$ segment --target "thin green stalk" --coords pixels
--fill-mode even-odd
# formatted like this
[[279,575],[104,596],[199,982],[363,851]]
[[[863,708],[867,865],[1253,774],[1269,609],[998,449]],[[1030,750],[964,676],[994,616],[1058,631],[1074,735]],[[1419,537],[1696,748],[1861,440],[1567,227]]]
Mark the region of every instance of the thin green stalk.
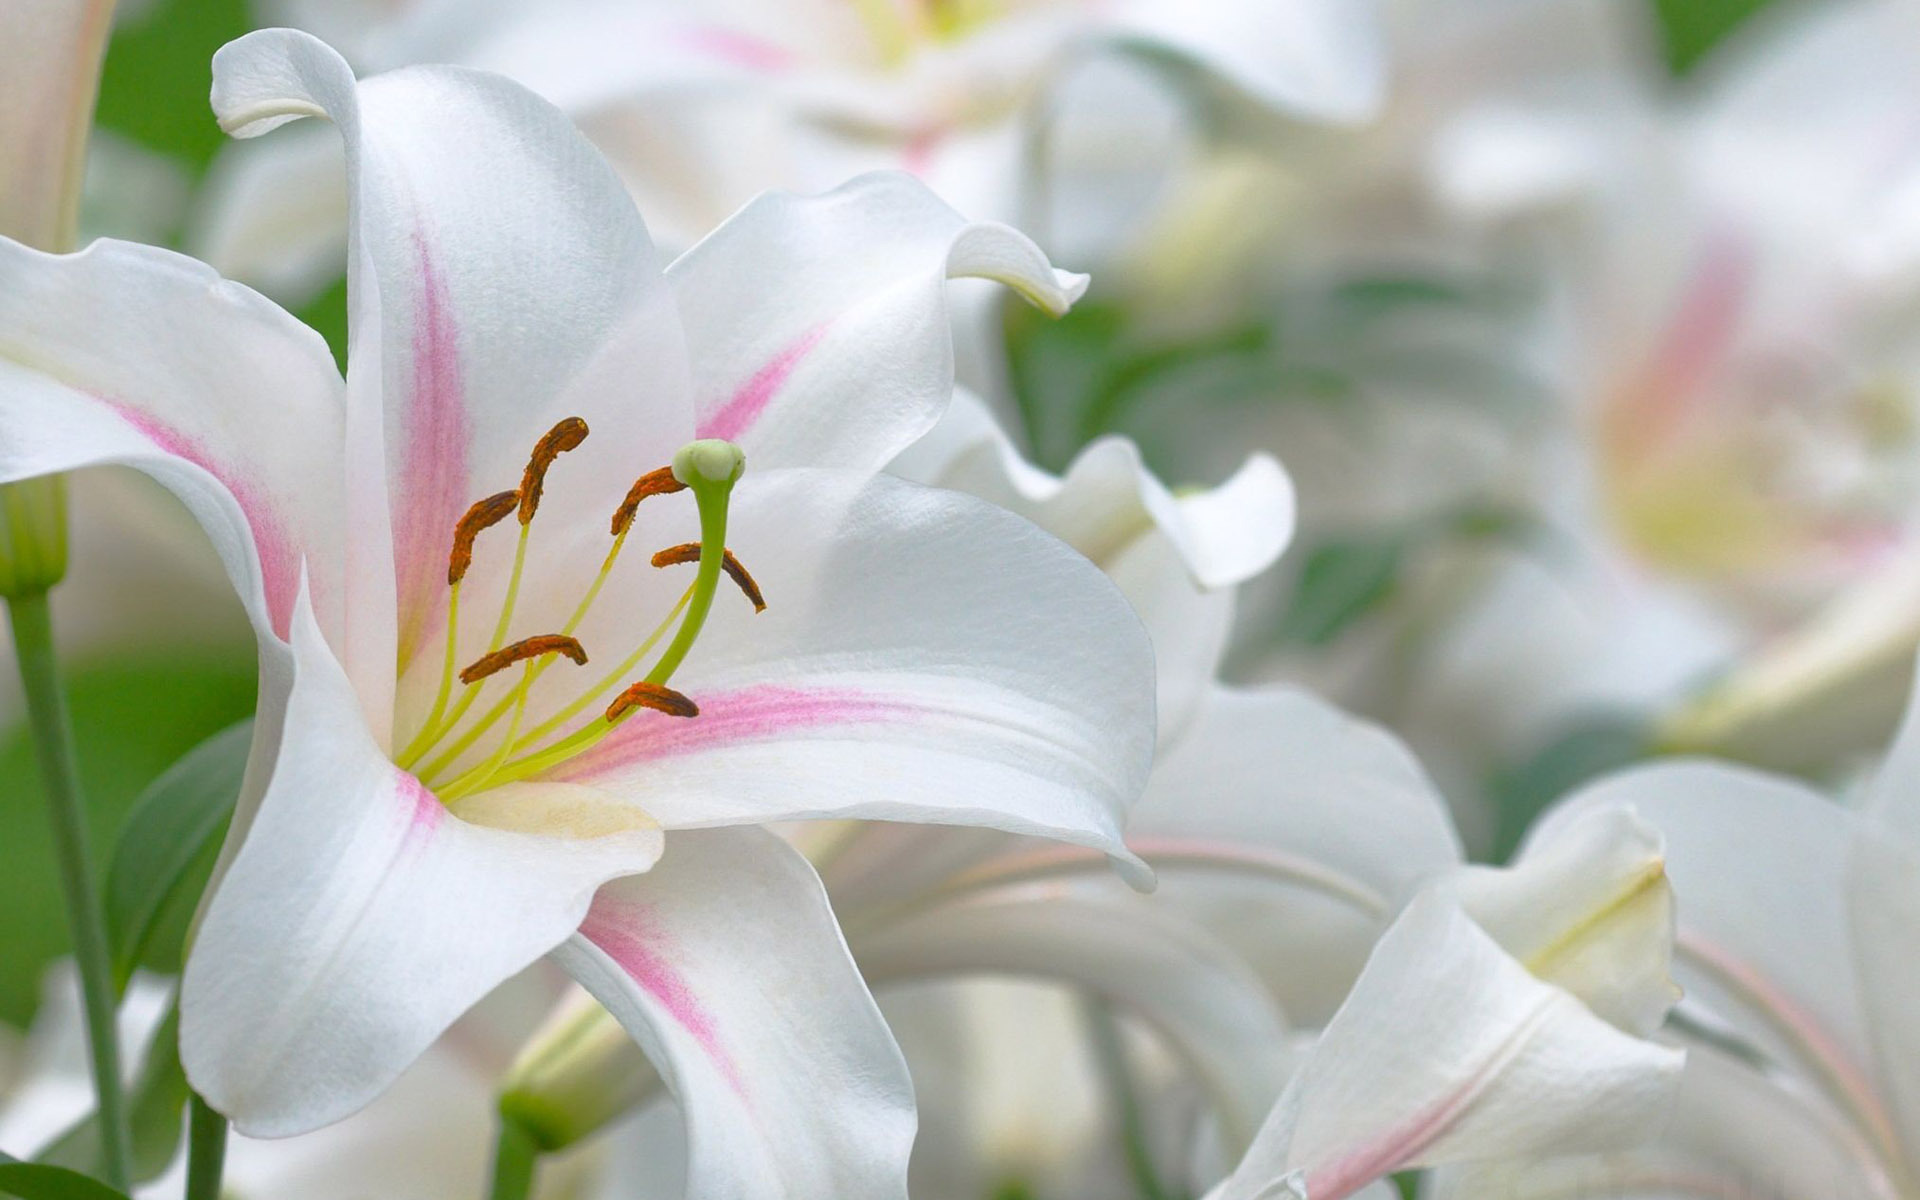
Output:
[[226,1118],[215,1110],[196,1091],[190,1098],[188,1168],[185,1200],[219,1200],[227,1143],[228,1125]]
[[82,986],[107,1181],[124,1192],[131,1184],[131,1136],[120,1076],[115,999],[103,916],[90,861],[70,715],[55,659],[49,602],[45,591],[30,591],[9,600],[9,615],[39,763],[48,796],[57,859]]
[[492,1179],[489,1195],[490,1200],[526,1200],[531,1194],[540,1149],[530,1131],[517,1121],[503,1116],[498,1125]]

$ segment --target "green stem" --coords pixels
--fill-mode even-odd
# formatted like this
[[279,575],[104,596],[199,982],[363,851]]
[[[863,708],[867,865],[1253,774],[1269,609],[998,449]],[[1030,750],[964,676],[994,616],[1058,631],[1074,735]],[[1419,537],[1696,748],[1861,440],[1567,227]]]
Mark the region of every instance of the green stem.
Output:
[[18,663],[52,820],[56,854],[83,991],[90,1054],[108,1183],[125,1192],[131,1181],[129,1124],[120,1077],[114,994],[103,916],[90,861],[70,715],[55,659],[50,610],[46,591],[34,591],[11,598],[9,610]]
[[502,1115],[498,1126],[491,1187],[488,1193],[490,1200],[526,1200],[531,1195],[534,1176],[540,1149],[532,1135],[521,1123]]
[[215,1110],[196,1092],[191,1095],[188,1171],[184,1200],[219,1200],[227,1142],[228,1124],[226,1118]]

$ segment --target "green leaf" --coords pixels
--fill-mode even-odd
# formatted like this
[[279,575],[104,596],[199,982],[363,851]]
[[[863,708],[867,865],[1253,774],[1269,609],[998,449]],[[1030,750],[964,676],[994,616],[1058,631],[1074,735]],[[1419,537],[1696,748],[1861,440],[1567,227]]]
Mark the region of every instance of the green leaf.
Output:
[[1711,50],[1775,0],[1652,0],[1669,65],[1676,74],[1685,74],[1700,62]]
[[115,977],[121,988],[145,959],[169,909],[197,898],[238,796],[252,738],[251,719],[234,724],[189,751],[143,792],[126,821],[109,870],[106,897],[106,916]]
[[[130,1117],[133,1140],[133,1181],[143,1183],[164,1173],[179,1150],[183,1112],[189,1099],[189,1087],[180,1061],[178,1037],[179,1016],[176,999],[155,1032],[146,1059],[130,1093]],[[46,1163],[95,1173],[103,1169],[96,1118],[90,1114],[60,1137],[38,1157]]]
[[[69,667],[67,675],[87,807],[88,833],[98,864],[110,863],[120,823],[144,787],[191,747],[252,711],[257,670],[250,646],[236,645],[229,649],[140,656],[125,655]],[[31,743],[22,727],[0,730],[0,913],[5,914],[6,935],[0,938],[0,1021],[25,1029],[40,1000],[40,980],[47,965],[69,951],[65,912],[53,858],[50,828]]]
[[86,1176],[66,1168],[39,1164],[9,1162],[0,1164],[0,1195],[11,1195],[23,1200],[130,1200],[125,1194]]
[[1406,538],[1398,533],[1329,539],[1309,550],[1294,596],[1281,622],[1277,635],[1283,643],[1321,647],[1335,640],[1348,626],[1389,599],[1395,590],[1408,547]]

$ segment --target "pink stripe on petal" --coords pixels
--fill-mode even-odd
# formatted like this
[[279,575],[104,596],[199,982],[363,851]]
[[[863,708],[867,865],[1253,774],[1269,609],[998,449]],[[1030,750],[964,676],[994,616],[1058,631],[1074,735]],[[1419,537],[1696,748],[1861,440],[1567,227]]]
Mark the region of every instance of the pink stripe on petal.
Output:
[[454,527],[469,502],[467,454],[469,431],[464,395],[458,330],[446,282],[437,269],[423,234],[415,233],[418,285],[412,348],[413,380],[402,411],[401,467],[393,500],[395,564],[401,625],[399,655],[402,666],[445,616],[445,558]]
[[586,753],[564,765],[556,774],[561,778],[576,778],[646,762],[738,744],[773,739],[809,729],[897,720],[917,710],[905,703],[852,689],[790,687],[762,685],[727,693],[706,693],[695,697],[701,715],[685,719],[648,711],[629,719],[620,730]]
[[162,451],[206,469],[235,499],[249,527],[259,561],[269,616],[274,632],[284,640],[290,638],[291,616],[298,589],[301,564],[300,549],[255,481],[242,477],[187,434],[160,423],[151,415],[102,396],[102,400]]
[[727,1052],[713,1020],[683,975],[668,959],[670,943],[658,930],[651,928],[642,912],[597,897],[579,931],[609,956],[636,985],[655,1000],[690,1035],[724,1075],[735,1092],[745,1100],[747,1092],[737,1065]]
[[819,343],[827,331],[829,323],[823,322],[804,333],[756,371],[719,410],[700,422],[698,437],[737,440],[753,426],[785,384],[792,372]]
[[793,57],[789,51],[775,44],[743,32],[715,27],[695,27],[681,31],[676,40],[689,49],[730,65],[761,72],[772,72],[782,70],[792,65]]

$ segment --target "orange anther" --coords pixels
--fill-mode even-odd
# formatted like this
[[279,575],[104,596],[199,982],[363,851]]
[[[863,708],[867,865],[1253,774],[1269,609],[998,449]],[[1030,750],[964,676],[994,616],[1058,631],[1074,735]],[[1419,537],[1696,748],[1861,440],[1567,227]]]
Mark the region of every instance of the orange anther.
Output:
[[661,685],[641,681],[633,684],[613,700],[606,709],[605,718],[610,724],[634,707],[645,707],[674,716],[691,718],[699,715],[698,705],[684,694]]
[[530,522],[542,496],[545,475],[559,454],[576,448],[588,435],[588,426],[580,417],[568,417],[555,424],[536,444],[530,456],[519,492],[519,522],[524,525]]
[[569,635],[545,634],[527,638],[485,655],[461,671],[458,677],[463,684],[471,684],[520,661],[555,653],[563,655],[580,665],[585,665],[588,660],[587,655],[580,643]]
[[686,485],[674,477],[672,470],[670,466],[659,468],[640,477],[632,486],[624,499],[612,516],[610,532],[616,537],[629,530],[640,502],[649,496],[673,493],[684,489]]
[[502,520],[513,511],[519,498],[518,491],[505,491],[488,497],[473,504],[457,523],[448,568],[448,582],[450,586],[459,583],[470,568],[475,540],[480,532]]
[[[758,585],[730,549],[723,552],[722,567],[753,605],[756,612],[765,611],[766,604]],[[700,543],[684,543],[656,552],[651,561],[653,566],[662,567],[697,562],[700,555]]]

